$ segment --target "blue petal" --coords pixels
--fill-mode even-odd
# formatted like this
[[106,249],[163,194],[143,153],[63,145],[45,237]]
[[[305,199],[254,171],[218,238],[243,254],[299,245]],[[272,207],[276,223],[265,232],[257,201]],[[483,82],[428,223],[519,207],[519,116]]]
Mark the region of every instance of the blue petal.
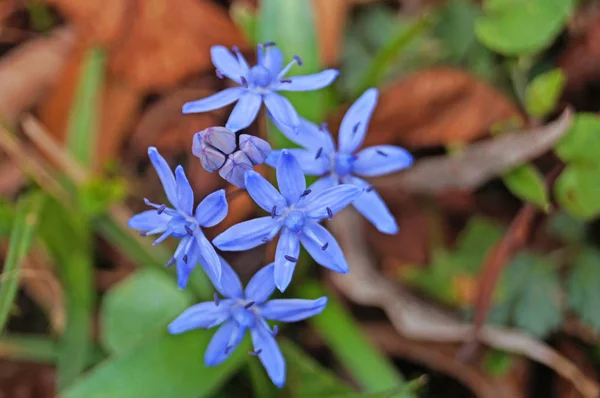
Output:
[[[319,176],[328,171],[330,166],[328,158],[323,154],[317,159],[315,159],[316,153],[308,150],[295,148],[287,149],[296,159],[300,165],[304,174]],[[281,153],[280,149],[279,150],[271,151],[270,155],[266,158],[265,163],[273,167],[277,165]]]
[[365,91],[361,97],[356,100],[348,110],[345,115],[340,126],[338,139],[339,143],[339,151],[349,153],[354,152],[362,143],[367,130],[370,119],[377,102],[378,93],[377,89],[372,88]]
[[[179,243],[174,255],[176,260],[177,272],[177,281],[179,289],[184,289],[187,285],[190,274],[195,267],[198,261],[198,250],[197,246],[191,237],[185,236]],[[186,262],[183,258],[187,258]]]
[[248,70],[241,65],[233,54],[225,46],[212,46],[210,50],[213,65],[225,76],[239,84],[241,84],[241,76],[246,76]]
[[255,120],[262,103],[262,99],[261,95],[251,92],[247,92],[241,96],[232,111],[229,117],[225,127],[234,132],[236,132],[247,127]]
[[216,331],[206,349],[204,359],[206,366],[215,366],[226,360],[235,350],[244,337],[245,329],[240,327],[233,319],[226,322]]
[[277,182],[281,193],[289,205],[295,204],[306,189],[306,181],[302,169],[294,156],[287,150],[283,150],[280,156],[276,169]]
[[330,175],[326,176],[319,179],[309,186],[309,188],[313,194],[316,194],[324,191],[339,184],[337,178],[334,177]]
[[[293,274],[300,252],[300,242],[297,234],[286,228],[285,227],[281,233],[276,250],[274,276],[275,283],[278,289],[282,292],[288,287],[291,281]],[[286,256],[291,257],[297,261],[289,261]]]
[[165,213],[158,214],[158,210],[148,210],[137,214],[131,217],[128,222],[128,227],[141,231],[149,231],[157,229],[156,233],[166,231],[168,222],[170,221],[171,217]]
[[276,341],[267,325],[264,321],[258,323],[256,327],[251,329],[251,336],[255,352],[261,352],[258,356],[266,371],[273,383],[280,388],[285,384],[286,370],[285,360]]
[[198,100],[185,103],[182,108],[182,113],[186,114],[190,113],[205,112],[221,108],[234,102],[240,98],[246,91],[246,89],[242,87],[235,87],[231,88],[228,88],[205,98]]
[[290,127],[293,131],[299,129],[300,121],[297,113],[290,102],[284,97],[273,92],[271,92],[264,95],[263,99],[271,117],[279,123]]
[[357,155],[357,159],[353,165],[353,170],[356,174],[367,177],[372,176],[378,176],[398,171],[411,166],[413,159],[409,152],[402,148],[397,146],[387,145],[380,145],[367,148],[360,151]]
[[221,250],[228,251],[240,251],[250,249],[266,243],[266,240],[274,237],[281,227],[280,221],[268,216],[247,221],[234,225],[219,235],[213,240],[213,244]]
[[335,151],[335,147],[333,139],[330,133],[326,128],[322,128],[313,123],[306,120],[307,119],[300,118],[300,123],[297,129],[293,129],[292,127],[283,124],[269,113],[269,115],[276,127],[291,141],[302,147],[311,150],[315,153],[321,147],[324,158]]
[[273,77],[277,76],[281,70],[283,65],[283,55],[280,49],[276,47],[268,47],[265,51],[265,55],[263,61],[263,65],[269,72]]
[[351,184],[341,184],[320,192],[307,198],[307,202],[306,209],[308,216],[314,219],[322,219],[338,212],[358,198],[361,194],[363,189]]
[[[325,228],[320,225],[315,223],[304,227],[303,232],[300,236],[300,240],[302,244],[316,262],[325,267],[340,273],[348,273],[348,266],[342,251],[334,237]],[[325,251],[322,247],[326,247]]]
[[211,227],[216,225],[222,221],[226,217],[228,210],[228,203],[227,203],[225,190],[221,189],[206,196],[197,207],[195,213],[195,217],[199,224],[204,227]]
[[190,330],[202,328],[210,328],[218,325],[227,320],[230,316],[230,308],[233,303],[233,300],[221,300],[217,307],[214,302],[204,302],[194,305],[187,309],[174,320],[168,327],[169,334],[179,334]]
[[[396,234],[398,231],[398,226],[394,217],[383,200],[374,189],[368,192],[365,190],[361,196],[353,202],[353,206],[382,233],[391,234]],[[352,177],[351,182],[358,186],[365,187],[369,187],[369,184],[365,181],[357,177]]]
[[238,276],[231,266],[220,256],[219,256],[221,267],[221,276],[220,280],[221,284],[221,287],[215,286],[217,289],[223,296],[231,298],[236,298],[240,299],[243,298],[243,288]]
[[148,154],[151,161],[163,186],[166,195],[171,204],[176,205],[177,201],[177,191],[175,178],[168,164],[155,147],[148,147]]
[[188,215],[191,215],[193,211],[194,197],[193,191],[191,186],[185,174],[185,172],[182,166],[177,166],[175,173],[177,188],[177,202],[174,204],[177,209]]
[[222,272],[220,259],[212,245],[204,235],[200,229],[194,235],[196,243],[198,247],[198,256],[201,265],[215,286],[221,286],[221,278]]
[[245,298],[249,301],[253,301],[258,304],[259,304],[267,300],[269,296],[273,293],[276,287],[274,281],[274,262],[257,271],[247,284],[245,291]]
[[279,83],[275,90],[296,91],[305,91],[318,90],[331,84],[336,79],[339,74],[339,71],[333,69],[329,69],[315,74],[291,77],[291,82],[287,83]]
[[319,314],[323,311],[328,301],[327,297],[322,297],[315,300],[293,299],[277,299],[266,302],[260,309],[261,315],[266,319],[275,320],[283,322],[297,322]]
[[267,212],[271,212],[274,206],[281,207],[286,207],[286,202],[282,195],[267,180],[258,173],[254,171],[248,171],[245,175],[245,184],[248,192],[257,205]]

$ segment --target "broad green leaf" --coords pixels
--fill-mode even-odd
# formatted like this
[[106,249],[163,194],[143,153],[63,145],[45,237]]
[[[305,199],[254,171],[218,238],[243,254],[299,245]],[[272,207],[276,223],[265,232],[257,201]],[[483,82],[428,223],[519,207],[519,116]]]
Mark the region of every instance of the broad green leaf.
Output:
[[600,214],[600,185],[598,182],[600,178],[600,164],[580,164],[577,163],[568,165],[558,178],[554,186],[555,194],[560,205],[574,217],[585,220],[594,218]]
[[[3,336],[0,340],[0,351],[5,358],[9,358],[14,360],[48,364],[56,364],[60,351],[57,342],[46,337],[42,337],[31,335],[18,335],[13,334]],[[89,353],[87,360],[87,365],[93,365],[101,361],[106,355],[98,349],[95,349]]]
[[510,171],[502,177],[503,181],[508,189],[516,196],[525,201],[530,202],[542,209],[542,210],[547,211],[550,205],[549,196],[544,180],[543,175],[533,166],[529,164],[524,164]]
[[566,77],[564,73],[561,69],[554,69],[537,76],[530,82],[526,89],[525,97],[526,107],[529,114],[535,117],[541,118],[546,116],[555,109],[566,83]]
[[564,162],[585,162],[596,163],[600,162],[600,117],[592,113],[580,113],[576,114],[569,129],[561,139],[555,146],[555,152]]
[[566,285],[569,306],[574,312],[578,314],[581,320],[595,330],[600,331],[600,299],[600,250],[588,247],[580,252],[573,265],[572,271],[567,280]]
[[563,29],[574,7],[574,0],[484,0],[484,14],[478,18],[475,29],[478,39],[489,48],[504,55],[515,55],[539,52],[549,46]]
[[450,0],[440,7],[435,27],[435,33],[443,43],[443,50],[447,53],[449,61],[453,63],[459,62],[465,58],[473,46],[477,44],[474,29],[475,20],[480,13],[479,9],[469,0]]
[[160,334],[165,330],[169,322],[191,305],[192,299],[186,291],[179,290],[174,281],[165,274],[153,269],[142,269],[118,284],[106,294],[103,301],[100,314],[101,328],[101,338],[106,348],[115,353],[120,354],[150,338]]
[[44,202],[44,195],[38,192],[34,192],[21,198],[17,205],[15,218],[10,235],[10,241],[2,272],[2,278],[0,284],[0,334],[3,333],[15,300],[19,285],[21,266],[24,258],[28,252],[38,225],[39,218]]
[[587,225],[585,222],[576,219],[563,211],[559,211],[554,214],[548,219],[547,230],[550,234],[566,242],[575,243],[583,241],[585,237],[587,229]]

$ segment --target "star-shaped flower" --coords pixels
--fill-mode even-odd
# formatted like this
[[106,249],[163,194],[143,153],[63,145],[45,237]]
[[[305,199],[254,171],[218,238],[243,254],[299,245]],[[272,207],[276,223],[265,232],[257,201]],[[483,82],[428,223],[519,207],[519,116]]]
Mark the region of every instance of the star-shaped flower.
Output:
[[222,277],[219,292],[226,299],[220,299],[216,292],[214,301],[199,303],[186,310],[169,325],[168,329],[171,334],[178,334],[191,330],[201,328],[206,329],[221,325],[212,338],[206,350],[204,359],[207,366],[215,366],[227,359],[243,339],[245,332],[249,329],[255,351],[250,353],[258,357],[274,384],[280,387],[284,386],[286,375],[285,361],[275,338],[279,327],[271,328],[265,320],[273,320],[283,322],[297,322],[321,313],[327,302],[327,297],[322,297],[315,300],[293,299],[281,299],[267,300],[275,289],[274,280],[274,263],[270,264],[258,271],[249,282],[244,291],[238,277],[231,267],[221,258]]
[[[356,153],[363,142],[371,115],[376,105],[378,93],[376,89],[369,89],[349,108],[342,121],[339,131],[337,151],[331,135],[324,126],[319,127],[302,118],[299,133],[293,131],[284,125],[278,124],[279,129],[291,140],[305,149],[288,149],[297,159],[306,175],[322,176],[309,188],[316,193],[340,184],[353,184],[364,189],[364,193],[351,204],[380,231],[389,234],[398,233],[397,223],[383,200],[362,177],[380,176],[407,168],[412,164],[412,156],[403,148],[391,145],[379,145],[366,148]],[[281,151],[272,151],[265,162],[273,167],[277,164]]]
[[283,292],[290,283],[299,254],[301,243],[317,263],[337,272],[344,273],[348,272],[348,266],[341,249],[333,236],[318,222],[325,218],[330,218],[357,198],[363,190],[353,185],[343,184],[333,187],[316,194],[307,189],[304,175],[298,162],[289,151],[283,149],[275,172],[281,194],[268,181],[255,171],[248,171],[245,175],[246,189],[255,202],[271,215],[236,224],[215,238],[212,243],[222,251],[236,251],[247,250],[270,241],[281,231],[275,255],[275,285]]
[[238,101],[229,117],[225,127],[235,132],[247,127],[254,121],[263,101],[273,118],[295,130],[299,124],[299,118],[295,110],[289,101],[276,91],[307,91],[319,89],[327,86],[333,82],[338,75],[338,70],[330,69],[315,74],[290,77],[285,76],[294,64],[302,65],[300,58],[296,56],[287,66],[283,67],[283,56],[281,51],[275,47],[275,43],[258,44],[258,64],[250,67],[244,57],[237,48],[233,47],[234,55],[224,46],[212,46],[211,51],[211,57],[219,77],[225,76],[237,83],[239,87],[229,88],[206,98],[184,104],[182,111],[186,114],[214,110]]
[[212,227],[224,219],[228,211],[228,206],[225,196],[225,190],[221,189],[207,196],[197,207],[193,214],[194,196],[193,191],[182,166],[177,166],[174,175],[168,164],[155,147],[149,147],[148,155],[161,181],[168,199],[175,208],[168,207],[164,204],[157,205],[144,198],[147,205],[152,206],[156,210],[148,210],[133,216],[128,223],[131,228],[142,231],[142,236],[157,234],[162,234],[152,245],[158,244],[170,236],[181,239],[168,265],[177,264],[178,286],[183,289],[186,285],[191,272],[199,262],[211,278],[218,283],[221,273],[221,264],[214,248],[204,235],[201,227]]

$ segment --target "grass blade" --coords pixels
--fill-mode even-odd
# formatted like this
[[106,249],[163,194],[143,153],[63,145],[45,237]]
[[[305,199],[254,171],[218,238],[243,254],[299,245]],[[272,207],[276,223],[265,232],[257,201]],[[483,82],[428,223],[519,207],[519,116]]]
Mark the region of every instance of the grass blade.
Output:
[[[44,337],[20,335],[11,335],[0,338],[0,357],[31,362],[49,364],[55,364],[59,355],[59,347],[56,341]],[[87,361],[88,365],[92,365],[101,361],[105,355],[98,349],[94,349],[89,355]]]

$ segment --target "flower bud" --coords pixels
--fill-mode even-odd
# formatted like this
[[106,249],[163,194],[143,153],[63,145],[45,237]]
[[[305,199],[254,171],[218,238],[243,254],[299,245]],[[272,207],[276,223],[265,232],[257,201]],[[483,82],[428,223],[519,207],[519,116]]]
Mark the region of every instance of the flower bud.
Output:
[[252,170],[253,166],[252,163],[246,154],[242,151],[238,150],[234,154],[229,155],[225,163],[219,171],[220,176],[232,184],[240,188],[245,188],[244,177],[246,171]]
[[271,151],[271,147],[268,142],[257,137],[245,134],[241,134],[239,138],[239,147],[241,151],[243,151],[254,165],[262,164],[267,157]]
[[198,137],[200,133],[197,133],[194,137],[193,142],[192,151],[195,156],[198,157],[204,169],[210,172],[217,170],[224,164],[226,159],[226,155],[214,148],[210,146],[204,141]]
[[224,127],[210,127],[195,134],[193,138],[192,151],[195,156],[199,158],[202,165],[207,171],[212,172],[220,168],[225,162],[226,156],[234,151],[236,146],[236,136],[232,131]]

